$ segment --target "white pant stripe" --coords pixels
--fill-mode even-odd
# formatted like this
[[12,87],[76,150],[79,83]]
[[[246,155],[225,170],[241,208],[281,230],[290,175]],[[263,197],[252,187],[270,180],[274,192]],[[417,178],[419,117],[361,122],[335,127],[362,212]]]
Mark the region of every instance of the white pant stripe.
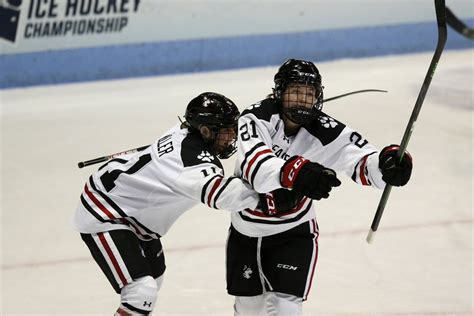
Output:
[[128,283],[132,281],[134,281],[129,273],[124,261],[109,233],[104,234],[104,236],[107,241],[120,268]]
[[257,260],[258,270],[262,286],[263,293],[267,292],[266,291],[265,283],[266,284],[268,285],[270,290],[273,290],[273,288],[268,280],[264,274],[261,262],[261,249],[262,237],[258,237],[257,244]]
[[317,240],[319,233],[317,230],[317,226],[315,218],[308,222],[310,226],[310,231],[314,234],[313,243],[313,250],[311,259],[311,263],[309,268],[304,295],[303,300],[306,300],[309,293],[311,289],[314,272],[317,259],[318,251],[318,245]]
[[[120,288],[125,285],[121,278],[120,279],[119,273],[115,267],[109,254],[105,248],[97,234],[92,234],[93,239],[101,252],[109,267],[114,277]],[[106,233],[100,233],[105,237],[106,241],[112,252],[112,254],[117,262],[127,282],[131,282],[131,278],[115,245],[111,238],[109,233],[105,232]]]

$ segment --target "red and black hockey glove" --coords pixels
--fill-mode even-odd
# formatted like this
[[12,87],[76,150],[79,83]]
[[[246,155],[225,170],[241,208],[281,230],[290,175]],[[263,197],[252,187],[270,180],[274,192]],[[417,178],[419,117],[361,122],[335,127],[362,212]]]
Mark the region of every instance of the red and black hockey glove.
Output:
[[400,147],[401,146],[395,145],[389,145],[382,149],[379,155],[379,167],[382,173],[382,179],[388,184],[395,186],[402,186],[406,184],[409,180],[411,175],[413,164],[411,155],[406,150],[401,161],[400,162],[398,156],[397,158],[397,153]]
[[338,179],[334,170],[325,167],[317,163],[314,163],[300,156],[293,156],[287,160],[281,169],[280,176],[281,185],[309,198],[319,200],[323,198],[328,198],[332,187],[338,187],[341,183],[339,179]]
[[277,189],[269,193],[263,194],[259,194],[259,200],[260,198],[259,207],[263,212],[263,213],[270,216],[276,215],[287,212],[296,207],[298,203],[303,196],[296,192],[285,189]]

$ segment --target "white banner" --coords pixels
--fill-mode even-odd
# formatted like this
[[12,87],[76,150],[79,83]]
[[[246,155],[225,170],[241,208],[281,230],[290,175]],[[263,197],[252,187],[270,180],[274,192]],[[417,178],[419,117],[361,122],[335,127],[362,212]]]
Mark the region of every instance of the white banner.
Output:
[[[115,0],[0,0],[0,53],[5,54],[121,44],[233,36],[271,34],[343,28],[418,22],[434,20],[434,7],[432,1],[426,0],[322,0],[316,1],[286,0]],[[447,4],[460,17],[473,17],[472,3],[470,0],[448,0]]]

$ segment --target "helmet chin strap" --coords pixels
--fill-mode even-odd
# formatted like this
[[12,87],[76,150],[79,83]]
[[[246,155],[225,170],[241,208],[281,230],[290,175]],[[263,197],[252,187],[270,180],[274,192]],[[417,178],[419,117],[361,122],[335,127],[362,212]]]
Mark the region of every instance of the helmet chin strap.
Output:
[[309,109],[305,107],[293,107],[291,108],[283,107],[282,111],[289,120],[294,123],[299,125],[303,125],[310,122],[318,116],[313,113],[314,109]]
[[213,150],[215,151],[218,158],[222,159],[226,159],[233,155],[236,151],[236,138],[231,142],[226,145],[219,146],[218,143],[218,139],[220,135],[219,132],[216,136],[215,141],[213,146]]
[[301,125],[301,123],[296,122],[289,116],[287,112],[283,112],[284,117],[292,123],[297,125]]

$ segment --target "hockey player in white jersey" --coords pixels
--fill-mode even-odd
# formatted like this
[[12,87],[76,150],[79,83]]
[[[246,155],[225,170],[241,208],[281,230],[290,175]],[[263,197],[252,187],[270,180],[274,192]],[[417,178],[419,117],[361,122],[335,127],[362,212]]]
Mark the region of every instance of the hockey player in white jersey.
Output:
[[[261,197],[247,184],[235,176],[225,178],[219,158],[226,159],[235,152],[237,121],[240,114],[234,103],[224,96],[216,93],[206,92],[191,100],[186,110],[184,123],[176,125],[145,150],[110,160],[91,175],[86,184],[73,219],[73,225],[89,248],[92,255],[116,291],[121,297],[121,303],[115,315],[148,315],[153,310],[162,281],[165,268],[164,255],[160,239],[183,213],[200,202],[212,208],[233,211],[256,207],[258,203],[266,210],[275,208],[273,204],[267,208],[266,199]],[[289,195],[280,189],[281,194],[275,193],[278,208],[289,209],[288,201],[296,201]]]
[[302,302],[307,299],[312,283],[318,252],[318,227],[315,210],[312,205],[313,199],[328,198],[332,188],[341,185],[336,172],[344,173],[358,184],[383,188],[388,183],[397,187],[408,183],[412,168],[412,158],[407,152],[399,164],[395,158],[399,145],[389,145],[379,152],[360,134],[322,111],[323,99],[323,88],[319,71],[311,61],[289,59],[280,67],[274,78],[275,85],[272,95],[244,110],[239,120],[238,153],[235,173],[250,184],[259,194],[285,188],[300,196],[294,208],[286,210],[273,209],[271,217],[260,209],[249,208],[243,211],[231,213],[231,224],[227,246],[227,292],[235,296],[234,315],[300,315],[302,311]]

